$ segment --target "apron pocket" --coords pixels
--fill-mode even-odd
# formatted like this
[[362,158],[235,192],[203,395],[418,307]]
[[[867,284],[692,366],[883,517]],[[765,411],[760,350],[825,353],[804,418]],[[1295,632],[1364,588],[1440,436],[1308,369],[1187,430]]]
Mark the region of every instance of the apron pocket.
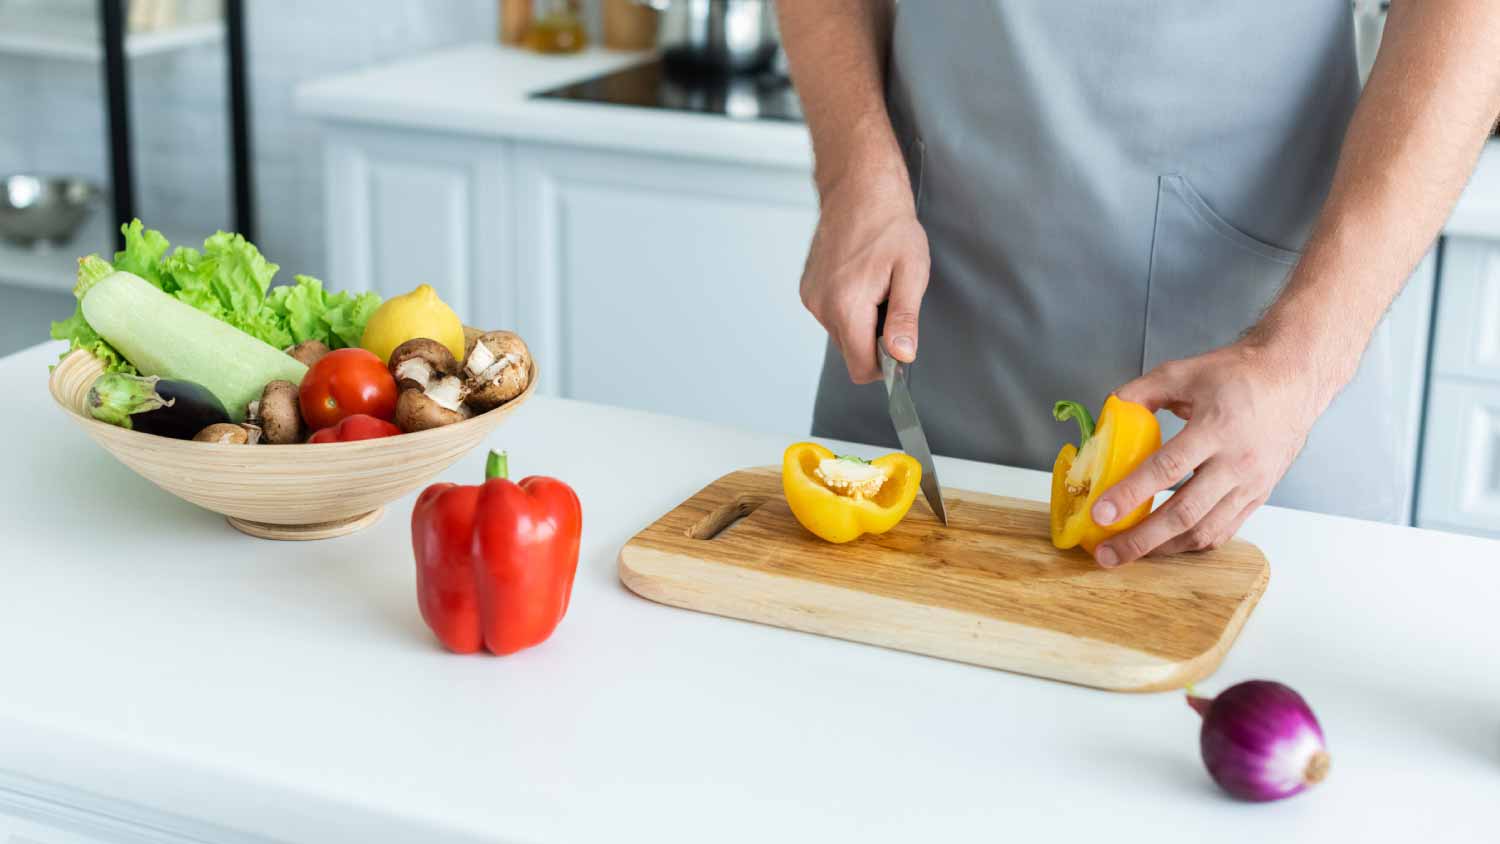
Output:
[[1301,254],[1255,239],[1220,217],[1182,175],[1170,174],[1159,178],[1156,217],[1150,263],[1142,367],[1145,372],[1167,360],[1193,356],[1234,341],[1252,325],[1276,296]]

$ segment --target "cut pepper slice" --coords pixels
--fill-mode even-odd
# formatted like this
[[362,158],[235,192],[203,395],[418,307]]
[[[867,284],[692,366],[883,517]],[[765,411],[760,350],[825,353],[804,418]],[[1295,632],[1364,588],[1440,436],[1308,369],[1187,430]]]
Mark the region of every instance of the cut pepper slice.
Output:
[[824,540],[835,543],[849,542],[865,534],[886,533],[903,519],[911,507],[920,488],[921,464],[904,453],[889,454],[872,461],[840,456],[817,443],[803,442],[790,445],[784,453],[782,472],[783,489],[792,513],[804,527]]

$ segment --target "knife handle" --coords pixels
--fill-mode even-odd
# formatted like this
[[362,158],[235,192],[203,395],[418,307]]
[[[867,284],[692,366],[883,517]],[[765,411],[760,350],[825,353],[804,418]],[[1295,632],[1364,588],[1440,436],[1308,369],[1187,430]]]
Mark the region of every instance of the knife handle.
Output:
[[888,301],[882,301],[877,308],[877,317],[875,327],[875,337],[878,355],[885,352],[882,342],[888,307]]

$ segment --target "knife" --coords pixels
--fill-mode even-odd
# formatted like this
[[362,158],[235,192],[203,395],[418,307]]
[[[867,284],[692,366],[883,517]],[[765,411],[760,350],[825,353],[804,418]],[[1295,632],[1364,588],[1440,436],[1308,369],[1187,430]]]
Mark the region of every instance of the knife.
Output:
[[882,341],[887,305],[883,302],[877,310],[876,345],[882,374],[888,397],[888,411],[903,451],[918,461],[922,467],[921,488],[931,510],[946,527],[948,521],[932,454],[909,390],[909,365],[890,357]]

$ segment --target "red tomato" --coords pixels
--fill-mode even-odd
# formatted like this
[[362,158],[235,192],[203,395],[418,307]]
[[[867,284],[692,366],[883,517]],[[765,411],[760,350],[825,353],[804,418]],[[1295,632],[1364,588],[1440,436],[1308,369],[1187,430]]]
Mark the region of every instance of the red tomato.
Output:
[[308,443],[321,443],[348,442],[386,437],[401,434],[400,429],[392,423],[364,414],[355,414],[345,418],[336,425],[318,430],[308,439]]
[[304,376],[299,389],[300,410],[309,427],[320,430],[335,425],[345,418],[357,414],[364,414],[386,420],[393,419],[398,397],[397,384],[381,359],[371,352],[357,348],[346,348],[330,352],[314,364]]

